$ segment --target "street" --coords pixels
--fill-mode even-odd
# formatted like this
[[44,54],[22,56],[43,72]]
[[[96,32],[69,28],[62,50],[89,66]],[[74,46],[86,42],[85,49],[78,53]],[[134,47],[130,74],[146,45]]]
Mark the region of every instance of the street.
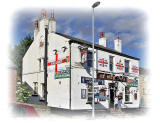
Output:
[[[95,110],[95,118],[98,119],[115,118],[129,118],[142,117],[146,115],[148,110],[147,108],[130,109],[122,109],[122,111],[120,112],[111,108],[112,109],[102,110]],[[70,118],[75,119],[81,118],[82,119],[91,119],[92,114],[92,110],[69,110],[65,109],[53,108],[50,107],[50,110],[46,112],[45,110],[41,111],[41,114],[38,112],[40,115],[40,117],[46,117],[57,118],[57,119],[61,118],[70,119]]]

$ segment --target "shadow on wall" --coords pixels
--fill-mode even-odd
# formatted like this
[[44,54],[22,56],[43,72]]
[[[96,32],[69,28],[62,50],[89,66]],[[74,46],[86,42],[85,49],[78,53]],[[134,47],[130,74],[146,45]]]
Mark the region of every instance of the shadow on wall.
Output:
[[[34,104],[45,105],[45,104],[44,100],[41,100],[41,96],[38,94],[34,94],[29,98],[28,103],[30,104]],[[24,83],[27,88],[32,92],[34,92],[34,91],[30,86],[30,84],[29,86],[26,82]]]

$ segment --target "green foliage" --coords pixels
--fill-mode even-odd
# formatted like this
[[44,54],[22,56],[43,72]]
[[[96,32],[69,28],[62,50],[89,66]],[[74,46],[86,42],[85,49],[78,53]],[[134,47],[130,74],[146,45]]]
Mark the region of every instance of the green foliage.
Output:
[[23,103],[27,103],[29,99],[32,94],[32,92],[24,85],[26,84],[22,84],[18,86],[16,93],[16,101],[19,102]]
[[26,52],[32,43],[33,41],[33,36],[32,38],[29,34],[28,36],[24,37],[24,39],[20,41],[21,42],[12,49],[10,49],[11,53],[10,51],[10,58],[11,60],[18,68],[17,72],[19,77],[23,76],[22,75],[22,60]]

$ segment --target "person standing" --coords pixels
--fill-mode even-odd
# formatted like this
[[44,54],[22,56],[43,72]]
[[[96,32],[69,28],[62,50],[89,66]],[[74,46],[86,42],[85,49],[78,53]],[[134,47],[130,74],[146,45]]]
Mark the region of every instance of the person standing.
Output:
[[119,97],[115,96],[114,103],[114,110],[116,110],[118,103],[118,98]]
[[118,98],[118,107],[119,111],[121,111],[122,99],[122,93],[119,93]]

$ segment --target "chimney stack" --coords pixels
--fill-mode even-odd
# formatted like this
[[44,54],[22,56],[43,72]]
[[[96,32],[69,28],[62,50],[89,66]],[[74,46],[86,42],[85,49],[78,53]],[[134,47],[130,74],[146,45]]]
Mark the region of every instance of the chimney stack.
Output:
[[106,47],[106,38],[104,32],[100,32],[100,34],[99,45],[101,45],[105,47]]
[[118,36],[117,36],[115,41],[114,39],[114,49],[119,52],[122,52],[122,41],[120,39],[119,34],[118,32]]
[[35,39],[38,33],[39,29],[39,27],[38,20],[35,20],[35,24],[34,35],[34,39]]
[[51,18],[54,18],[54,12],[52,8],[51,13]]
[[49,19],[49,33],[55,33],[56,31],[56,21],[54,17],[54,13],[52,8],[51,13],[51,17]]

